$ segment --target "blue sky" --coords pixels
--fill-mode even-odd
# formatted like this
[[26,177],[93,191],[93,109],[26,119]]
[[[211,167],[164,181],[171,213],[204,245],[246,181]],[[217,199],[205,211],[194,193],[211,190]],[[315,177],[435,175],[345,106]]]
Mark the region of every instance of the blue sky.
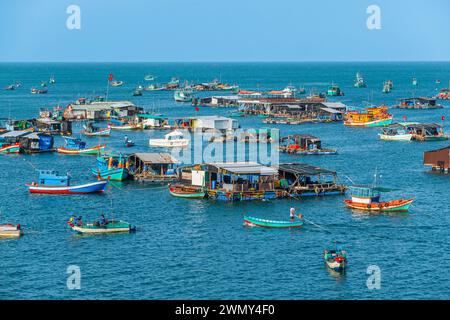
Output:
[[[450,27],[450,1],[446,0],[369,0],[275,0],[60,0],[20,0],[6,1],[0,0],[0,61],[241,61],[423,61],[450,60],[450,42],[448,38]],[[73,3],[81,8],[81,30],[66,29],[66,8]],[[366,26],[367,15],[366,10],[371,3],[381,7],[381,30],[368,30]]]

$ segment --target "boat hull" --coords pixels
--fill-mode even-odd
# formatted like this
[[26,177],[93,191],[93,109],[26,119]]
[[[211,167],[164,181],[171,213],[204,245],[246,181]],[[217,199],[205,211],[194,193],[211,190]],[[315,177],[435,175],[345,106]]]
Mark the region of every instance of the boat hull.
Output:
[[171,195],[176,197],[183,198],[197,199],[201,199],[205,198],[207,192],[200,188],[192,188],[181,186],[177,186],[169,185],[169,191]]
[[129,176],[129,174],[128,169],[124,168],[114,168],[110,169],[102,170],[95,168],[92,169],[92,174],[96,176],[100,176],[100,178],[104,179],[108,179],[112,181],[121,181],[126,180]]
[[106,128],[108,129],[99,130],[95,132],[90,132],[82,131],[83,134],[87,136],[110,136],[111,130],[110,128]]
[[149,146],[156,147],[162,147],[166,148],[177,147],[187,147],[189,143],[189,141],[188,140],[184,141],[178,141],[176,140],[172,141],[168,141],[164,139],[150,139],[149,142]]
[[95,226],[91,224],[80,226],[71,225],[70,228],[78,233],[85,234],[101,234],[122,233],[126,233],[135,232],[136,228],[127,223],[117,222],[119,223],[109,223],[105,226]]
[[413,135],[411,134],[392,135],[379,134],[379,136],[381,140],[392,141],[411,141]]
[[388,118],[373,121],[365,122],[358,122],[346,121],[345,120],[344,125],[348,126],[359,127],[380,127],[389,125],[392,123],[393,117]]
[[10,224],[0,224],[0,238],[17,238],[21,236],[22,234],[20,227],[21,226]]
[[404,199],[396,200],[385,202],[367,203],[363,203],[357,202],[347,199],[343,201],[345,205],[350,208],[355,209],[367,211],[384,212],[407,212],[414,199]]
[[299,228],[303,226],[303,221],[299,220],[289,221],[283,221],[269,220],[252,217],[248,216],[244,216],[244,225],[252,227],[271,228]]
[[106,144],[102,144],[104,145],[99,145],[95,147],[91,148],[81,149],[70,149],[63,147],[56,148],[58,153],[73,155],[96,155],[106,147]]
[[54,186],[34,185],[30,185],[32,184],[27,185],[30,193],[51,194],[82,194],[99,193],[104,192],[107,185],[108,181],[98,181],[96,182],[74,186]]
[[12,145],[7,145],[3,147],[0,147],[0,153],[7,154],[18,154],[20,151],[20,145],[21,144],[17,143]]

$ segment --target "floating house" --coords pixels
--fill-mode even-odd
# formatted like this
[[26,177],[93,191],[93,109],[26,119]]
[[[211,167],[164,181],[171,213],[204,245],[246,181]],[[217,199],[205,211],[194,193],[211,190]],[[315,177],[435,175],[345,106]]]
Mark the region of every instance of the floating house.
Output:
[[396,125],[402,126],[407,133],[412,134],[412,140],[423,141],[439,141],[448,140],[450,137],[444,133],[443,127],[437,124],[431,124],[411,122],[403,122]]
[[399,99],[398,98],[397,103],[394,107],[395,108],[406,109],[438,109],[443,108],[443,105],[437,103],[435,98],[419,97],[415,97],[417,98],[405,98]]
[[335,154],[338,152],[334,149],[328,149],[322,148],[322,143],[320,139],[316,137],[311,135],[299,134],[291,135],[281,138],[280,141],[281,145],[279,147],[279,151],[291,154],[304,155],[328,155]]
[[215,96],[202,98],[198,99],[199,98],[194,98],[193,103],[194,105],[198,105],[214,107],[238,107],[239,105],[239,101],[240,97],[237,95],[233,95],[231,96]]
[[223,131],[233,131],[240,128],[239,123],[236,119],[234,119],[221,116],[201,116],[197,117],[193,117],[177,119],[175,121],[175,127],[179,128],[183,128],[193,130],[199,130],[204,131],[208,130]]
[[125,117],[131,117],[143,112],[143,108],[135,106],[132,102],[128,101],[91,101],[84,98],[80,98],[74,103],[69,104],[64,111],[63,117],[67,120],[106,120],[110,118],[110,116]]
[[53,135],[71,135],[72,133],[72,123],[69,121],[60,121],[49,118],[40,118],[35,121],[35,130],[40,132],[44,132]]
[[20,144],[20,151],[26,153],[33,153],[50,152],[54,151],[53,144],[54,146],[54,139],[51,135],[44,133],[35,132],[31,132],[27,130],[20,131],[11,131],[0,135],[1,139],[11,144],[18,143]]
[[308,164],[298,163],[285,163],[278,165],[280,187],[285,189],[288,194],[294,197],[299,196],[313,196],[336,195],[345,193],[346,187],[337,183],[337,172],[332,171]]
[[169,119],[161,115],[153,114],[138,114],[137,117],[142,124],[144,129],[170,129],[171,127],[169,124]]
[[180,168],[177,170],[180,180],[184,185],[201,187],[206,190],[207,197],[211,199],[230,201],[259,200],[266,199],[275,199],[283,196],[283,190],[275,191],[275,183],[277,179],[278,172],[275,168],[251,162],[237,162],[235,163],[213,163],[189,166]]
[[281,104],[273,105],[267,108],[264,114],[268,116],[263,122],[268,123],[279,123],[294,124],[306,122],[334,122],[343,121],[347,107],[345,104],[338,102],[321,102],[319,103],[313,103],[291,104],[285,105]]
[[161,183],[174,181],[178,178],[175,172],[176,167],[180,162],[168,153],[135,153],[128,156],[129,170],[135,180],[157,183]]
[[450,173],[450,146],[448,146],[443,148],[424,152],[424,157],[423,164],[427,166],[431,166],[432,170],[443,173]]

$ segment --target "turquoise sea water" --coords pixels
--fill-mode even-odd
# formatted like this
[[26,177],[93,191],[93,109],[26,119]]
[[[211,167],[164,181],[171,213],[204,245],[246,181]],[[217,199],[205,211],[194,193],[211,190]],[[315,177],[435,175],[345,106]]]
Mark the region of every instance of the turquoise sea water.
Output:
[[[95,157],[74,157],[55,154],[0,156],[0,222],[22,223],[25,235],[19,240],[0,240],[0,298],[7,299],[358,299],[449,299],[450,277],[446,267],[450,257],[446,249],[450,237],[448,204],[450,177],[430,173],[422,164],[423,151],[447,146],[449,142],[386,142],[378,139],[378,129],[356,129],[337,124],[271,125],[281,130],[281,135],[296,133],[312,134],[322,138],[324,146],[338,148],[337,156],[307,157],[281,155],[282,161],[311,163],[337,171],[341,182],[348,184],[347,176],[359,183],[371,182],[376,167],[381,175],[381,184],[400,189],[384,196],[388,198],[416,197],[409,214],[368,215],[348,210],[342,203],[344,196],[259,202],[228,203],[178,199],[170,196],[167,189],[134,182],[113,183],[105,195],[71,196],[30,195],[24,185],[36,176],[32,166],[67,171],[78,181],[91,181],[90,169],[95,163]],[[392,105],[397,97],[432,95],[447,85],[450,63],[226,63],[94,64],[0,64],[0,87],[17,80],[24,85],[15,91],[0,90],[0,118],[11,116],[17,118],[36,117],[40,108],[67,104],[80,96],[105,93],[108,73],[125,82],[124,87],[110,88],[110,99],[129,100],[149,110],[157,110],[170,117],[213,114],[226,115],[229,110],[201,107],[198,113],[191,105],[175,104],[171,92],[144,92],[143,97],[131,97],[132,89],[138,84],[145,84],[143,77],[147,74],[157,75],[160,82],[166,82],[173,76],[197,82],[221,78],[223,82],[239,84],[244,89],[281,89],[290,84],[325,91],[330,81],[339,84],[346,96],[334,99],[356,107],[370,99],[375,103]],[[98,218],[102,211],[138,226],[135,234],[87,237],[74,235],[65,224],[70,213],[82,214],[85,220]],[[241,225],[244,212],[259,217],[286,219],[290,205],[294,206],[308,218],[329,232],[310,224],[296,231],[248,229]],[[345,276],[335,277],[323,265],[322,251],[336,240],[343,242],[349,253],[349,268]],[[117,151],[157,151],[148,147],[148,138],[162,136],[163,132],[126,133],[138,144],[133,150],[123,148],[123,133],[117,132],[101,140]],[[441,115],[450,118],[448,103],[443,110],[392,110],[396,121],[403,120],[441,123]],[[81,268],[81,290],[68,290],[66,269],[71,264]],[[381,289],[369,290],[366,285],[368,265],[378,265],[381,270]],[[52,76],[57,80],[46,95],[31,95],[29,89]],[[257,116],[238,119],[243,128],[267,127]],[[352,87],[356,71],[362,72],[369,87],[360,89]],[[392,94],[381,94],[382,82],[388,79],[395,81]],[[412,76],[418,79],[420,85],[414,89],[411,84]],[[442,85],[435,85],[435,79],[441,79]],[[56,137],[56,145],[62,144],[61,138]],[[96,139],[84,139],[93,144]]]

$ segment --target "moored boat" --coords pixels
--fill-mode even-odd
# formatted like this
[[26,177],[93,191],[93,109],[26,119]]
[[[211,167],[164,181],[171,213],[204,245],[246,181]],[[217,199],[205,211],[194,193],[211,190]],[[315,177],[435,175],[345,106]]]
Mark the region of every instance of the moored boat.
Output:
[[20,224],[11,224],[7,223],[5,224],[0,224],[0,238],[17,238],[21,236],[22,234],[21,228]]
[[136,231],[136,227],[127,222],[118,220],[108,220],[103,223],[97,221],[90,223],[84,223],[72,217],[67,223],[73,231],[83,234],[98,234],[121,233],[127,233]]
[[345,94],[341,91],[340,87],[335,84],[332,84],[328,87],[326,95],[327,94],[329,96],[342,96]]
[[302,227],[304,223],[300,218],[296,218],[295,220],[291,221],[286,221],[272,220],[264,219],[248,216],[244,216],[244,225],[252,227],[271,228],[298,228]]
[[174,100],[177,102],[191,102],[193,98],[192,96],[192,92],[188,90],[176,90],[174,93]]
[[82,126],[85,128],[80,132],[87,136],[110,136],[111,130],[111,128],[109,127],[105,128],[101,128],[95,127],[91,122],[86,125]]
[[327,267],[337,272],[344,272],[347,266],[347,253],[340,245],[336,245],[335,248],[331,249],[325,249],[324,252],[324,260]]
[[309,135],[295,134],[280,139],[279,151],[291,154],[304,155],[333,155],[338,153],[335,149],[328,149],[322,148],[320,139],[314,136]]
[[46,89],[38,89],[33,87],[31,90],[31,93],[34,94],[46,94],[48,90]]
[[38,170],[39,174],[38,183],[34,182],[26,185],[28,188],[30,193],[53,194],[82,194],[97,193],[104,192],[108,182],[107,180],[103,180],[74,186],[70,184],[70,178],[68,175],[60,176],[58,172],[53,170]]
[[112,181],[123,181],[129,178],[129,164],[127,160],[121,155],[102,155],[97,157],[97,166],[91,170],[92,174],[101,178],[102,179],[108,179]]
[[0,142],[0,153],[7,154],[18,154],[20,151],[20,143],[12,143],[14,144],[4,143]]
[[149,144],[150,146],[159,147],[187,147],[189,144],[190,140],[188,139],[183,138],[183,133],[177,130],[175,130],[165,135],[163,139],[149,139]]
[[114,81],[110,84],[115,87],[121,86],[125,83],[122,81]]
[[78,138],[68,137],[62,137],[64,138],[66,143],[65,147],[58,147],[57,150],[58,153],[73,155],[95,155],[100,153],[106,146],[106,144],[97,145],[97,146],[89,148],[86,148],[86,143],[82,141],[82,140]]
[[383,188],[371,186],[348,186],[351,193],[351,199],[344,200],[344,204],[349,208],[367,211],[382,212],[402,212],[408,211],[409,208],[414,199],[403,199],[393,200],[382,202],[380,200],[380,191],[387,191]]
[[382,128],[382,132],[378,134],[381,140],[394,141],[411,141],[413,135],[402,128],[402,126],[392,125],[389,126],[384,128]]
[[368,108],[367,107],[365,112],[349,111],[346,113],[345,118],[344,125],[348,126],[361,127],[373,127],[386,126],[391,124],[393,119],[392,115],[388,113],[388,108],[384,106]]
[[356,75],[355,84],[354,82],[354,87],[358,88],[362,88],[366,87],[366,85],[364,81],[364,79],[361,73],[359,71]]
[[183,198],[200,199],[205,198],[206,194],[206,190],[204,188],[200,187],[193,186],[189,186],[178,184],[174,185],[170,184],[168,186],[170,194],[173,196]]

